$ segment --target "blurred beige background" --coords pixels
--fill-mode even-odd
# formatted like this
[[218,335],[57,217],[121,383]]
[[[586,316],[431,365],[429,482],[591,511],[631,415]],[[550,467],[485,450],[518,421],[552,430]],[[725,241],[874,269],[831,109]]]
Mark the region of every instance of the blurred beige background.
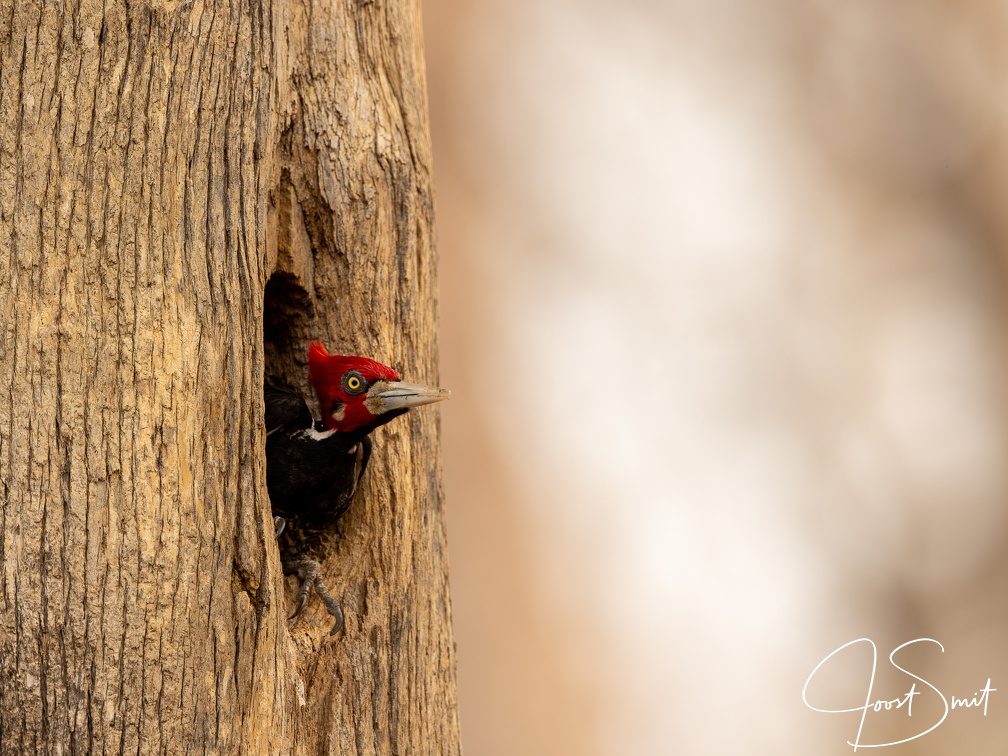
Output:
[[[874,698],[901,696],[912,681],[883,664],[890,649],[926,636],[944,643],[945,654],[918,647],[913,668],[949,695],[969,695],[993,678],[988,713],[957,710],[936,731],[885,754],[1003,754],[1008,738],[1008,395],[1008,211],[1008,6],[994,2],[539,0],[426,0],[424,7],[442,266],[442,381],[455,392],[443,420],[463,740],[468,755],[851,754],[859,716],[816,714],[802,704],[802,687],[817,662],[848,640],[871,636],[881,657]],[[834,666],[825,696],[863,698],[871,656],[862,652]],[[864,740],[905,735],[906,719],[878,717]],[[935,702],[920,697],[914,716],[925,721]]]

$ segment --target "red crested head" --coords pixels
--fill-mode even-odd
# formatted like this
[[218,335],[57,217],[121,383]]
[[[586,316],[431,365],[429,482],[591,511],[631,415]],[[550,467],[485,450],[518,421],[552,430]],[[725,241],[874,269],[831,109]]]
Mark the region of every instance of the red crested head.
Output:
[[309,379],[312,384],[319,402],[323,425],[326,429],[348,432],[370,425],[375,426],[392,419],[393,415],[384,420],[378,420],[383,413],[374,414],[379,408],[374,400],[376,386],[379,394],[384,386],[399,382],[400,376],[391,368],[371,359],[354,356],[330,355],[319,340],[310,345],[308,351]]
[[402,382],[397,372],[381,363],[363,357],[330,355],[320,341],[311,344],[308,350],[309,377],[319,401],[323,424],[326,429],[341,432],[362,431],[366,433],[415,407],[444,400],[450,396],[450,392],[444,389]]

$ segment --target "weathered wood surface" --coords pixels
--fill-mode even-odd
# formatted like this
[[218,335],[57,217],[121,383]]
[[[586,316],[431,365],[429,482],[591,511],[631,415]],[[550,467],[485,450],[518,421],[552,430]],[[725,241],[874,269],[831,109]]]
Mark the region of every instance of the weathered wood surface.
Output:
[[[261,388],[264,374],[306,389],[304,349],[310,337],[393,364],[408,378],[436,383],[436,285],[431,166],[418,2],[337,0],[229,3],[18,2],[0,4],[0,679],[0,753],[361,753],[459,753],[436,409],[423,408],[375,433],[376,450],[362,491],[343,524],[344,537],[324,565],[326,580],[347,614],[346,631],[330,640],[327,617],[317,602],[290,623],[294,583],[281,577],[265,488]],[[279,270],[264,308],[264,286]]]

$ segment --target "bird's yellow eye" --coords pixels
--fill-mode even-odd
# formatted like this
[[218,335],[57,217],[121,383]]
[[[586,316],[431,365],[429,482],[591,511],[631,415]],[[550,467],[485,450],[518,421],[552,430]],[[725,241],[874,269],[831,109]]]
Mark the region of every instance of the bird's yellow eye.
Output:
[[365,379],[358,371],[351,371],[343,375],[342,381],[344,390],[348,393],[352,395],[363,393],[367,386]]

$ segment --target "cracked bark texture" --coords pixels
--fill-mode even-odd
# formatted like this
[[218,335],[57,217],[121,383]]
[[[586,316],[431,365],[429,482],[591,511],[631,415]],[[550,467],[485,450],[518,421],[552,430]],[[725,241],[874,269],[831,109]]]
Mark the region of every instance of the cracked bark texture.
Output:
[[436,286],[431,163],[418,2],[341,0],[31,3],[0,5],[0,666],[0,753],[453,754],[460,753],[436,409],[425,408],[378,430],[369,472],[322,572],[347,616],[345,632],[330,640],[328,618],[317,601],[290,623],[295,581],[282,578],[264,483],[263,376],[307,390],[304,349],[311,338],[392,364],[408,379],[436,383]]

